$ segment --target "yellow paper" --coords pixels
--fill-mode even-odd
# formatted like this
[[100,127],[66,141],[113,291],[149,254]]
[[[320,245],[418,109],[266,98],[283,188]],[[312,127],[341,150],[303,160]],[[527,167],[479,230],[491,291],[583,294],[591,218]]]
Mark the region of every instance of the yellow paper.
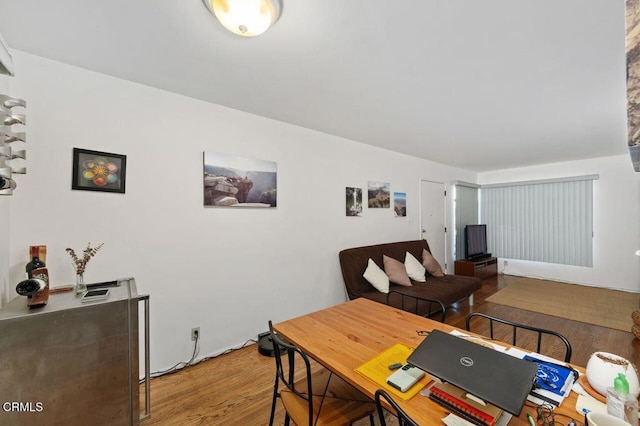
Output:
[[405,401],[410,399],[434,379],[427,374],[414,385],[405,392],[401,392],[386,383],[387,378],[394,372],[388,369],[389,365],[396,363],[406,364],[407,359],[415,349],[400,343],[398,343],[379,354],[369,361],[354,370],[376,383],[381,388]]

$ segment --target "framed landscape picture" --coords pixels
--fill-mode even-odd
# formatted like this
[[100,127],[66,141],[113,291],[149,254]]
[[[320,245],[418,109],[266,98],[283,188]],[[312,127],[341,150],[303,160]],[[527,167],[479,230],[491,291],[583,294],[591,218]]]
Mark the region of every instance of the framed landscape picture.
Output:
[[225,154],[204,152],[204,176],[203,180],[204,206],[227,207],[246,207],[275,208],[277,204],[277,166],[275,162]]
[[640,39],[637,34],[640,29],[640,6],[638,0],[626,0],[626,6],[627,24],[626,33],[627,99],[627,121],[628,149],[635,172],[640,172]]
[[346,204],[345,202],[346,210],[346,216],[362,216],[363,207],[362,204],[362,189],[353,187],[346,187]]
[[390,199],[391,196],[390,191],[390,182],[382,182],[368,181],[368,208],[390,208],[391,204]]
[[402,192],[394,192],[394,216],[399,217],[406,217],[406,193]]
[[100,191],[105,192],[125,193],[126,171],[126,156],[124,155],[74,148],[73,153],[72,190]]

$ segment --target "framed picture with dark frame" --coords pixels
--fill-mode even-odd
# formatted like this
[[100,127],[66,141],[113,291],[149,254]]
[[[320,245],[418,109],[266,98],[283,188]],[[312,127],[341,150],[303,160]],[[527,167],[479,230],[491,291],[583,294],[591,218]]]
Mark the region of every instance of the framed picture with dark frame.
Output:
[[125,193],[126,171],[126,156],[124,155],[95,151],[77,148],[73,148],[73,162],[72,189],[79,190]]

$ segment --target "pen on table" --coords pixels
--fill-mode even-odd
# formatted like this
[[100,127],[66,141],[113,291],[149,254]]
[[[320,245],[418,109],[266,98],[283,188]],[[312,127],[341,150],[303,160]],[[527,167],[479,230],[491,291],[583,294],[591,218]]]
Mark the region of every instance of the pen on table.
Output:
[[527,414],[527,418],[530,425],[531,426],[536,426],[535,423],[535,422],[532,416],[528,413]]

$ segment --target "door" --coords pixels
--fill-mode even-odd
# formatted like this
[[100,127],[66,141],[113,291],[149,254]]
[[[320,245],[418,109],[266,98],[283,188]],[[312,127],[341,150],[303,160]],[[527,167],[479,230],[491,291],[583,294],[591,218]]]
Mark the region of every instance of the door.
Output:
[[445,224],[445,188],[444,183],[440,182],[424,181],[421,181],[421,206],[420,210],[421,238],[426,239],[434,257],[444,270],[446,264],[445,259],[446,247]]

